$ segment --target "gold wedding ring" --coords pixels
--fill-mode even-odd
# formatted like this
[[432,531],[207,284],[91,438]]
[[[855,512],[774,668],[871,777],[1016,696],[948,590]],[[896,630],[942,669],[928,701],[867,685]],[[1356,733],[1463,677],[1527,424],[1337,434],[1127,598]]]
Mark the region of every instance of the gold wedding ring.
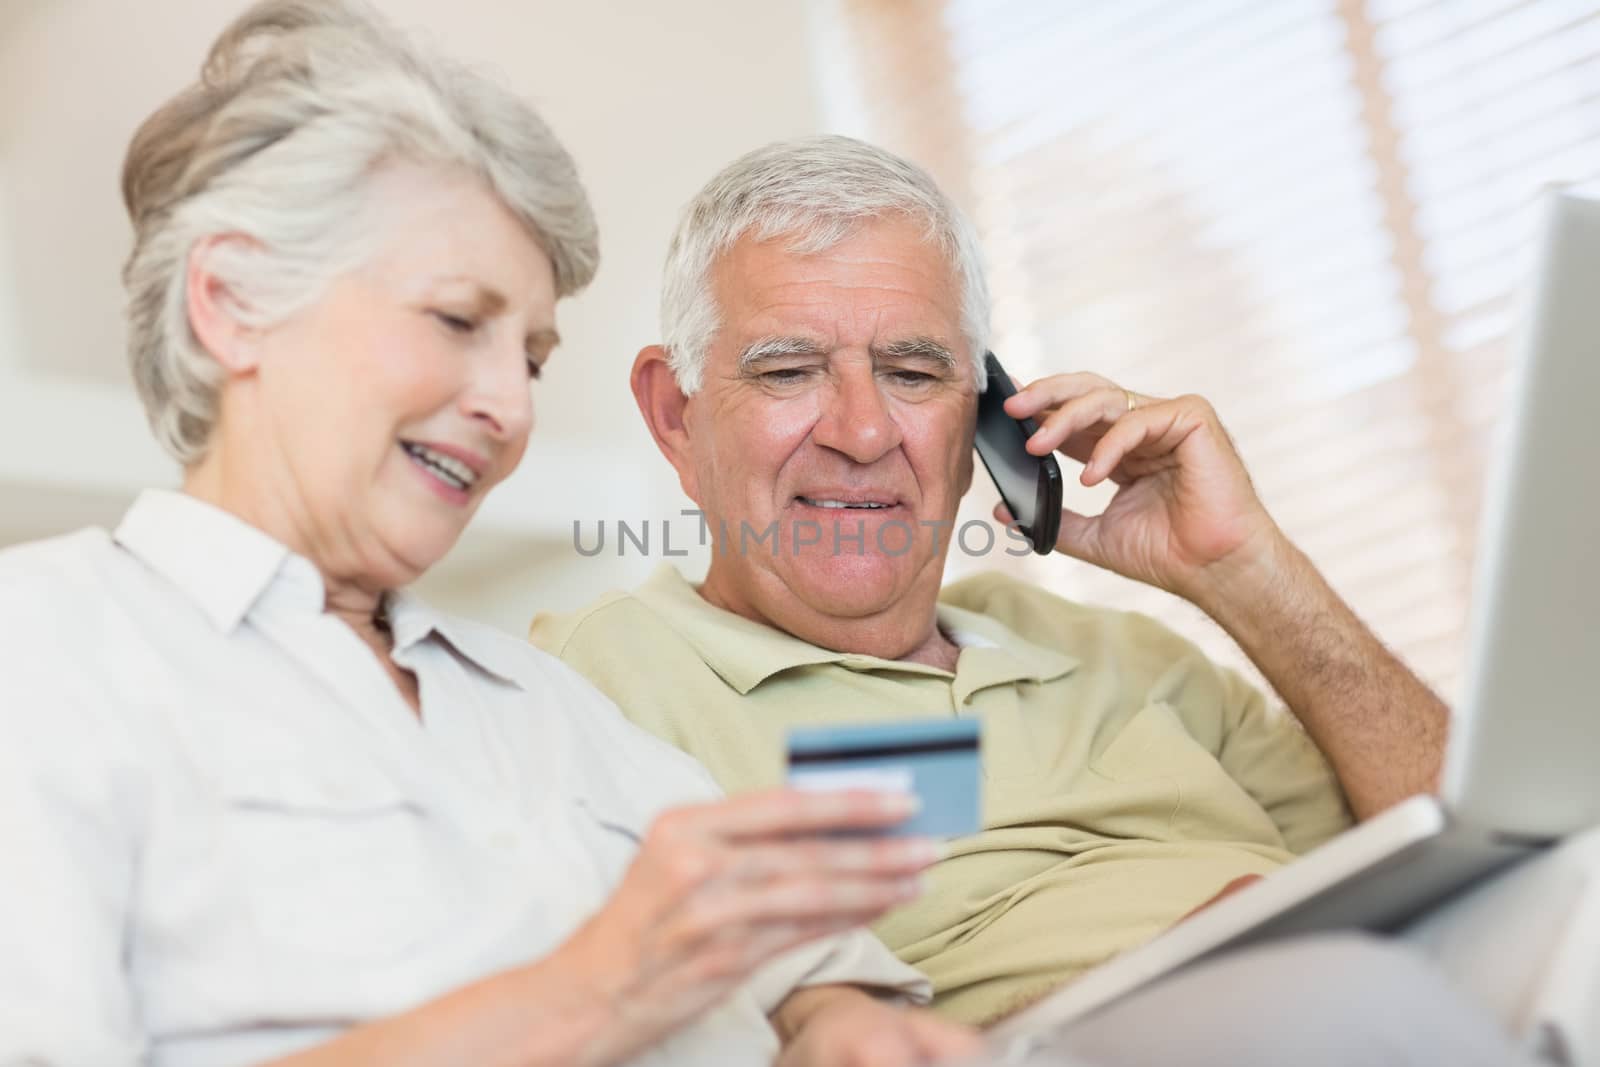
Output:
[[1135,396],[1131,391],[1124,389],[1127,403],[1127,412],[1131,412],[1135,410],[1136,406],[1136,400]]

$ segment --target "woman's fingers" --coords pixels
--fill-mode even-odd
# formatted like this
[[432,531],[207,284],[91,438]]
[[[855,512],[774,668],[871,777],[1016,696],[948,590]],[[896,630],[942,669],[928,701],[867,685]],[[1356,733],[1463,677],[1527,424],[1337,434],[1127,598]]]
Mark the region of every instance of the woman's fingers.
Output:
[[918,838],[852,842],[800,841],[761,846],[740,846],[720,869],[718,877],[705,881],[686,905],[691,920],[711,928],[747,923],[753,925],[838,918],[860,923],[922,893],[921,873],[942,853],[936,842]]
[[771,845],[746,845],[737,849],[728,867],[729,876],[740,880],[761,881],[799,875],[859,875],[882,878],[898,878],[916,874],[941,858],[944,850],[936,841],[922,837],[890,838],[841,839],[807,838]]
[[913,874],[892,879],[866,876],[795,877],[767,883],[733,883],[705,893],[684,909],[684,924],[690,939],[696,929],[704,936],[716,936],[742,928],[751,933],[769,927],[781,928],[790,924],[842,922],[848,926],[866,923],[895,907],[918,897],[923,891],[922,880]]
[[678,956],[679,974],[667,976],[667,981],[673,983],[740,979],[782,954],[817,940],[838,935],[865,925],[874,915],[767,923],[757,926],[724,924],[705,932],[695,951]]
[[[827,794],[776,791],[708,805],[677,809],[663,814],[648,833],[636,865],[637,884],[655,917],[645,922],[673,925],[680,919],[695,931],[724,923],[821,918],[839,914],[857,923],[917,894],[917,874],[941,857],[942,848],[931,839],[862,835],[861,829],[882,828],[888,812],[899,822],[907,807],[871,792]],[[857,831],[859,836],[828,836],[842,827]]]
[[700,895],[654,926],[649,936],[660,962],[666,966],[689,968],[706,977],[752,971],[776,956],[813,940],[865,926],[896,906],[914,898],[922,890],[915,877],[892,882],[851,879],[817,879],[774,886],[745,887]]
[[[939,857],[939,849],[929,839],[866,836],[904,821],[914,808],[909,798],[864,791],[825,794],[780,790],[667,811],[651,826],[630,869],[606,907],[585,926],[581,951],[623,988],[653,1029],[667,1028],[695,1014],[768,961],[799,946],[867,924],[922,892],[918,873]],[[862,836],[828,836],[845,830]]]
[[867,831],[888,829],[904,821],[915,811],[916,799],[910,795],[866,790],[811,792],[788,789],[777,789],[746,794],[716,803],[676,809],[663,815],[657,822],[667,836],[709,837],[731,841],[813,835],[842,831]]

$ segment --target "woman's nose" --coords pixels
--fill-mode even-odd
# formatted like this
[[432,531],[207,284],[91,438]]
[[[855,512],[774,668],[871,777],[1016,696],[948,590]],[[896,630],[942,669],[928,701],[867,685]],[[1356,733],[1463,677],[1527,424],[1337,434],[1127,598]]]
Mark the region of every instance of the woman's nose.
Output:
[[482,361],[471,387],[463,398],[466,415],[483,425],[496,440],[515,440],[531,431],[533,420],[533,407],[527,357],[520,349],[513,353],[496,353],[494,358]]

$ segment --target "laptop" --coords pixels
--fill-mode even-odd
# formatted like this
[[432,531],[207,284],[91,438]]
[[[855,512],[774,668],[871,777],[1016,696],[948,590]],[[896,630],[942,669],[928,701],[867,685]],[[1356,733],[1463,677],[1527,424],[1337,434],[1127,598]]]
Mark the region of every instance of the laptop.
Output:
[[990,1035],[1008,1045],[1006,1062],[1017,1062],[1063,1026],[1183,967],[1221,952],[1267,940],[1336,928],[1392,932],[1441,900],[1571,834],[1600,824],[1600,702],[1595,699],[1595,671],[1600,668],[1600,184],[1552,189],[1546,195],[1537,269],[1486,496],[1473,589],[1466,698],[1453,719],[1440,795],[1412,797],[1085,975],[996,1027]]

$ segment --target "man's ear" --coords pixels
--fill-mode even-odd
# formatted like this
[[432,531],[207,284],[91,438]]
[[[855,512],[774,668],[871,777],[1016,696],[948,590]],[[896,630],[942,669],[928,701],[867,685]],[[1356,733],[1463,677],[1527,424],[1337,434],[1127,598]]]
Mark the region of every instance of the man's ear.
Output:
[[185,285],[186,307],[190,329],[201,347],[219,363],[230,377],[252,374],[257,367],[258,355],[256,340],[260,332],[248,324],[248,308],[227,281],[220,267],[226,260],[249,254],[257,247],[254,240],[238,233],[205,236],[191,248],[186,262]]
[[683,491],[699,504],[696,477],[685,414],[688,398],[680,389],[668,363],[666,350],[661,345],[649,345],[638,352],[630,377],[630,385],[641,413],[659,449],[678,473]]

